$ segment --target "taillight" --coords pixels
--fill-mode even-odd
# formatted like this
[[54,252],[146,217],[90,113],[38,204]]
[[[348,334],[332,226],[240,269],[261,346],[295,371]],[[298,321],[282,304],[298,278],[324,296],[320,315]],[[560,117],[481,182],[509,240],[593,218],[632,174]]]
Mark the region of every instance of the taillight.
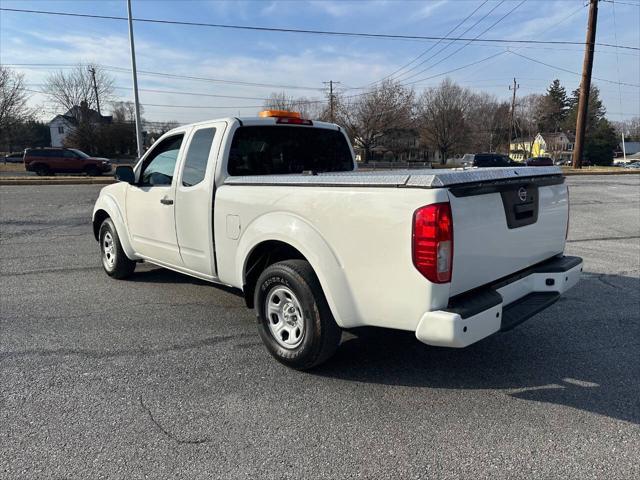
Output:
[[417,270],[430,281],[434,283],[446,283],[451,281],[453,252],[453,225],[450,203],[438,203],[422,207],[414,212],[413,223],[412,248],[413,263]]

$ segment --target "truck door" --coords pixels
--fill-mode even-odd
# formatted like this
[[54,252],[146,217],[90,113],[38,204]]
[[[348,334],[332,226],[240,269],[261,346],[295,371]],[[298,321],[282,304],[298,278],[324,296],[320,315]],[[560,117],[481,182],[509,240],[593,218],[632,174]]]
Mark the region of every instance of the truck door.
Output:
[[176,180],[174,174],[183,143],[184,133],[179,133],[165,138],[154,145],[141,166],[139,171],[137,184],[129,186],[126,199],[126,208],[127,218],[132,244],[137,253],[164,264],[181,267],[183,264],[178,247],[175,226],[174,212],[175,188]]
[[175,213],[176,229],[180,253],[184,263],[184,267],[207,276],[216,277],[216,272],[214,256],[213,218],[214,178],[216,161],[226,124],[225,122],[216,122],[210,124],[197,127],[192,131],[181,165],[179,177],[176,186],[176,198]]

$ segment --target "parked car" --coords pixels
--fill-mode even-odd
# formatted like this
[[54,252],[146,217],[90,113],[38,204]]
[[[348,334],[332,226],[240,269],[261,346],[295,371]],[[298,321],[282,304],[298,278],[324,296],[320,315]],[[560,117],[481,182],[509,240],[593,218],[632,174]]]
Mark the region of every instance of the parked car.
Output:
[[339,346],[342,330],[364,325],[413,331],[419,341],[435,346],[466,347],[498,331],[511,329],[550,305],[579,280],[583,259],[564,255],[570,198],[559,168],[456,169],[376,172],[358,171],[345,129],[333,124],[302,119],[292,112],[267,112],[258,118],[226,118],[179,127],[163,134],[134,166],[118,166],[115,177],[119,182],[102,188],[93,210],[93,229],[106,275],[120,279],[132,275],[138,261],[142,260],[214,283],[230,286],[242,291],[247,305],[256,309],[259,334],[270,353],[281,363],[297,369],[308,369],[328,359]]
[[36,149],[25,149],[24,162],[26,170],[34,172],[38,175],[48,175],[58,173],[85,173],[90,176],[98,176],[104,173],[110,172],[112,168],[110,161],[104,158],[91,157],[85,153],[77,149],[57,148],[40,148]]
[[22,152],[17,152],[15,153],[11,153],[7,155],[4,156],[4,162],[7,163],[22,163],[24,153]]
[[640,161],[633,161],[635,162],[630,162],[625,165],[624,164],[624,168],[632,169],[636,169],[640,168]]
[[549,157],[530,157],[532,158],[528,158],[525,162],[526,166],[553,166],[554,164],[553,159]]
[[513,161],[508,155],[496,153],[479,153],[477,154],[466,154],[460,159],[456,163],[462,166],[475,167],[482,168],[499,167],[522,166],[524,164]]

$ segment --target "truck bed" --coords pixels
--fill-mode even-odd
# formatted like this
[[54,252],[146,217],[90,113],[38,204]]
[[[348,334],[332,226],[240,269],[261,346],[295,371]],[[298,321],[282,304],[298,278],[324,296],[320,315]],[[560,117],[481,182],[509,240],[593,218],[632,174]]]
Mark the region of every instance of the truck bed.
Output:
[[434,169],[370,171],[359,171],[331,173],[241,176],[227,177],[224,183],[228,185],[311,186],[383,187],[412,188],[438,188],[475,183],[502,181],[517,181],[522,178],[553,176],[561,176],[561,169],[557,167],[503,167],[505,168]]

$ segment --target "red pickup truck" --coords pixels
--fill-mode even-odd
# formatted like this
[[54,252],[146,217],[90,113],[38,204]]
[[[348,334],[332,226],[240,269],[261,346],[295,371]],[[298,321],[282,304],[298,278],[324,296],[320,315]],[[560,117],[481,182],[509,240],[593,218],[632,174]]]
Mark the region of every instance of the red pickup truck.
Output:
[[26,149],[24,156],[25,170],[32,171],[41,176],[57,173],[85,173],[90,176],[97,176],[111,171],[112,167],[108,159],[91,157],[85,153],[77,149],[57,148],[39,148],[35,149]]

